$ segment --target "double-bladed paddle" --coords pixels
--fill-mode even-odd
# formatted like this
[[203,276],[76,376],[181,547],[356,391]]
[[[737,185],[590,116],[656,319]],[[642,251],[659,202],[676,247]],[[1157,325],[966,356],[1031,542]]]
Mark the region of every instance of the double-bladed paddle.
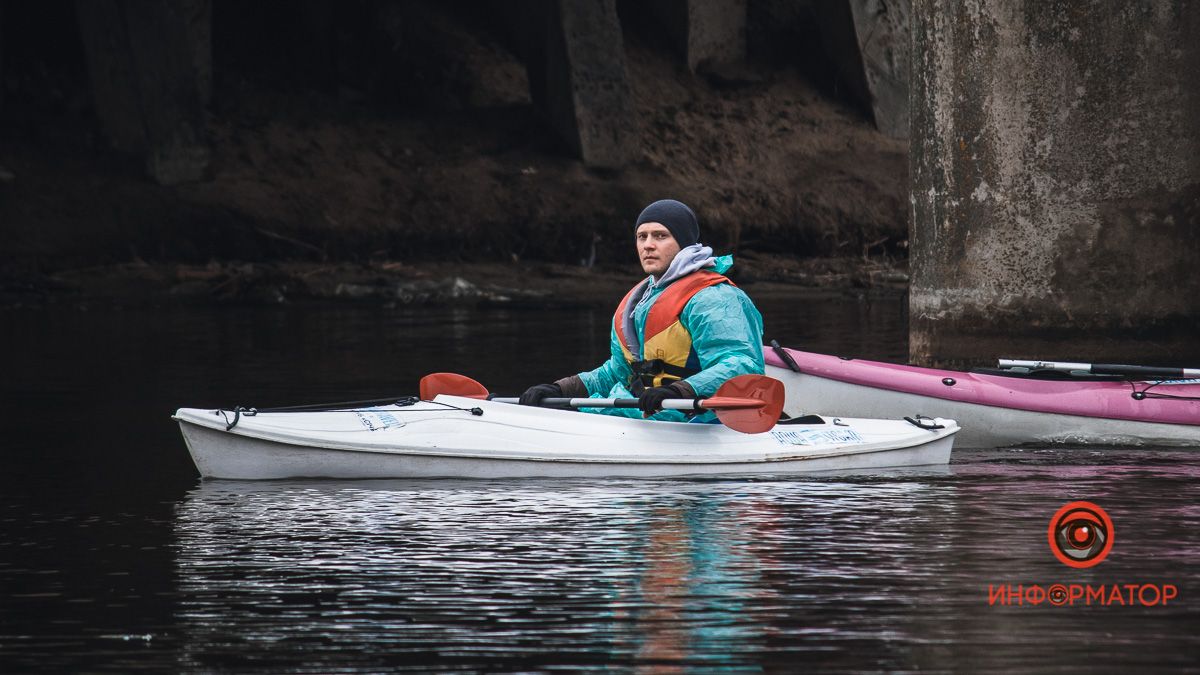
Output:
[[1097,375],[1112,375],[1130,378],[1148,378],[1179,379],[1200,377],[1200,369],[1192,368],[1176,368],[1115,364],[1100,364],[1002,359],[998,359],[1000,369],[1025,368],[1032,370],[1050,370],[1067,373],[1080,372]]
[[[742,375],[730,379],[718,389],[712,397],[693,399],[665,399],[662,409],[696,411],[713,410],[721,422],[730,428],[745,433],[760,433],[773,427],[779,419],[784,401],[784,388],[782,382],[763,375]],[[430,400],[439,394],[445,394],[486,400],[491,395],[482,384],[466,376],[453,373],[433,373],[422,378],[420,382],[420,399]],[[638,408],[638,399],[563,398],[546,398],[541,405],[560,407],[583,408]],[[518,398],[492,398],[495,402],[518,403]]]

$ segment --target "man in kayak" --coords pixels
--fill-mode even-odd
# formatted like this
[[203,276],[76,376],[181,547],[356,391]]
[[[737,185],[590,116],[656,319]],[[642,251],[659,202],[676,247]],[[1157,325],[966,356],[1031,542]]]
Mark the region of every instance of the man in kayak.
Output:
[[[598,368],[527,389],[520,397],[520,404],[537,405],[546,397],[638,398],[640,409],[594,408],[588,412],[674,421],[689,421],[685,412],[661,409],[664,399],[709,397],[729,379],[742,374],[764,374],[762,317],[748,296],[723,275],[732,265],[732,255],[712,257],[712,249],[699,243],[699,223],[693,211],[681,202],[669,199],[653,202],[640,213],[635,226],[636,247],[642,267],[649,276],[631,289],[617,307],[611,332],[611,357]],[[697,422],[715,421],[715,415],[710,411],[691,419]]]

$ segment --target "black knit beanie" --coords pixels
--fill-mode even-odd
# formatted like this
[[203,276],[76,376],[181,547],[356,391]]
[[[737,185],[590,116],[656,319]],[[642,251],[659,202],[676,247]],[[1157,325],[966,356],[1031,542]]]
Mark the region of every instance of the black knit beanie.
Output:
[[635,227],[635,232],[640,225],[649,222],[659,222],[667,228],[681,248],[698,243],[700,236],[698,220],[693,211],[686,205],[678,201],[670,199],[663,199],[655,202],[646,207],[638,217]]

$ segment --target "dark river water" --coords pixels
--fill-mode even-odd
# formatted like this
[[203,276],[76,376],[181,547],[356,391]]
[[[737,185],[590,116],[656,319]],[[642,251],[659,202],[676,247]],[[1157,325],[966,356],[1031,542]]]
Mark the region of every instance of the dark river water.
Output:
[[[4,366],[0,500],[0,672],[367,672],[419,670],[442,672],[791,672],[803,669],[858,671],[1067,671],[1196,670],[1200,665],[1200,451],[1044,448],[957,452],[949,468],[803,477],[785,480],[383,481],[200,482],[170,414],[176,407],[295,404],[415,393],[418,377],[434,370],[466,373],[504,394],[598,364],[607,353],[609,311],[346,307],[116,309],[52,307],[0,312]],[[818,351],[902,361],[907,351],[901,296],[758,297],[770,339]],[[1115,544],[1107,560],[1088,570],[1057,562],[1046,543],[1049,520],[1060,506],[1075,499],[1096,502],[1113,518]],[[1056,583],[1080,596],[1066,603],[1046,600]],[[1084,601],[1097,588],[1107,601]]]

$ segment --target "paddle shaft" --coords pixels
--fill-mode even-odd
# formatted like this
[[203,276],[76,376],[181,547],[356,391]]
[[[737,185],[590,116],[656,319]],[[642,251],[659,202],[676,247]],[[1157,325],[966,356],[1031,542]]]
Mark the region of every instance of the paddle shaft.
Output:
[[1051,370],[1063,372],[1081,371],[1097,375],[1113,375],[1131,377],[1168,378],[1195,378],[1200,377],[1200,369],[1192,368],[1172,368],[1114,364],[1096,364],[1065,362],[1055,362],[999,359],[999,368],[1028,368],[1032,370]]
[[[731,378],[721,385],[714,395],[704,399],[667,399],[661,406],[666,409],[697,411],[706,409],[715,411],[718,420],[728,428],[747,434],[761,433],[773,428],[780,418],[784,400],[784,388],[782,382],[763,375],[746,374]],[[490,394],[482,384],[463,375],[442,372],[425,375],[420,381],[420,398],[428,401],[441,394],[480,399],[490,398]],[[548,401],[551,405],[557,404],[583,408],[605,407],[638,408],[639,400],[633,399],[555,398]],[[519,398],[497,398],[491,400],[509,403],[519,403]]]
[[[761,400],[724,397],[718,401],[710,399],[665,399],[660,407],[666,410],[676,410],[699,411],[710,409],[735,409],[758,408],[765,406]],[[566,398],[545,398],[540,401],[540,406],[551,407],[590,408],[639,408],[639,399]],[[519,398],[497,398],[490,399],[495,402],[508,403],[519,403]]]

